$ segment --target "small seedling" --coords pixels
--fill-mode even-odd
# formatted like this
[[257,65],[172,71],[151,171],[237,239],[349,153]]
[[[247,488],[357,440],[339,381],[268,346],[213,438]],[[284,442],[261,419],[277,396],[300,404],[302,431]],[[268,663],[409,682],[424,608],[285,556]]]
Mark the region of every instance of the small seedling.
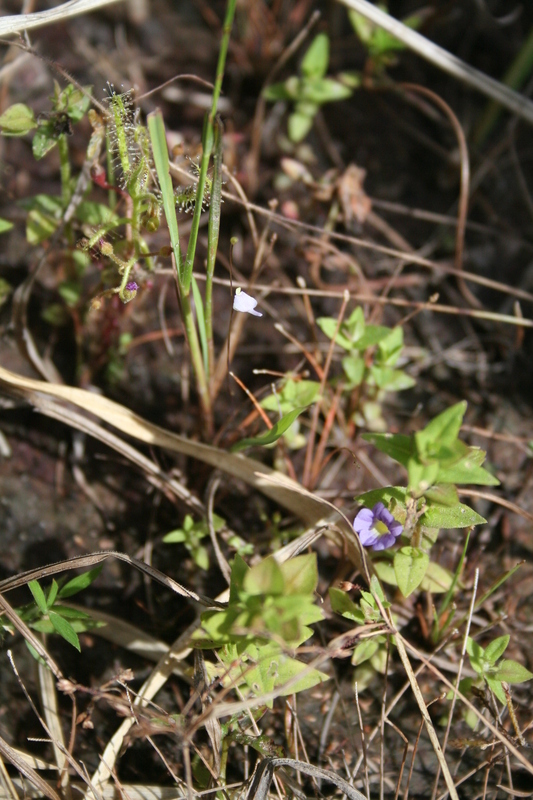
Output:
[[308,49],[302,61],[300,69],[300,76],[292,76],[282,83],[274,84],[266,88],[263,93],[264,97],[270,101],[287,101],[294,104],[294,111],[289,115],[288,126],[289,139],[296,143],[302,141],[309,132],[313,124],[314,118],[323,104],[346,99],[352,95],[352,88],[335,79],[326,77],[329,63],[329,51],[330,47],[328,35],[322,33],[317,35]]
[[[90,615],[78,609],[73,609],[59,602],[76,594],[90,586],[103,569],[101,565],[94,569],[80,575],[67,582],[61,587],[55,579],[46,592],[37,580],[29,581],[28,586],[34,598],[34,602],[17,610],[18,615],[31,628],[42,633],[50,634],[57,633],[80,652],[81,650],[78,633],[99,627],[105,623],[96,623],[91,620]],[[32,647],[28,645],[34,657],[39,658]]]

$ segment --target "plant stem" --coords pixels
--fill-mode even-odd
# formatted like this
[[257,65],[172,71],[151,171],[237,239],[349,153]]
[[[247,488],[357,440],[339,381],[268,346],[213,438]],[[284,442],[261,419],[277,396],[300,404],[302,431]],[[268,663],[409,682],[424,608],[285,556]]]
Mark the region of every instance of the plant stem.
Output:
[[211,399],[199,341],[198,334],[194,320],[190,299],[190,294],[181,294],[180,299],[181,311],[188,343],[195,372],[197,388],[204,417],[206,428],[206,432],[208,437],[213,435],[213,421]]
[[199,225],[202,209],[205,185],[209,161],[213,146],[213,132],[218,102],[221,91],[230,36],[236,5],[236,0],[228,0],[225,19],[223,24],[221,41],[215,83],[213,91],[211,110],[205,121],[202,139],[203,150],[199,173],[195,205],[188,248],[185,260],[184,275],[182,284],[184,291],[189,291],[192,274]]
[[218,117],[214,126],[214,168],[208,229],[208,247],[206,273],[205,302],[205,328],[208,350],[208,374],[212,375],[215,365],[215,358],[212,319],[212,301],[213,279],[218,245],[220,222],[222,173],[222,143],[223,125]]
[[70,201],[72,193],[71,188],[71,171],[68,146],[67,139],[65,134],[61,134],[58,138],[58,148],[60,160],[60,173],[62,192],[62,197],[63,207],[66,209]]

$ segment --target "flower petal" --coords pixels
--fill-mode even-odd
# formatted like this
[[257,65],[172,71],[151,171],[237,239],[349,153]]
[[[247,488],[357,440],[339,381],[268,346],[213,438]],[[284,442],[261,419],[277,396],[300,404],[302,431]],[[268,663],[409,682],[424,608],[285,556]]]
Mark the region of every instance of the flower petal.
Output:
[[261,312],[255,310],[258,301],[253,297],[249,295],[245,292],[238,288],[235,293],[233,304],[234,310],[251,314],[257,316],[262,316]]
[[387,534],[380,536],[377,542],[373,545],[372,549],[376,551],[384,550],[394,545],[395,541],[395,536],[391,534]]
[[[391,524],[392,524],[396,521],[393,516],[390,512],[382,503],[377,503],[373,510],[374,516],[385,524],[390,528]],[[379,505],[381,508],[377,509]]]
[[371,528],[374,522],[374,515],[372,510],[367,508],[362,508],[358,513],[355,518],[353,523],[353,527],[356,532],[367,530]]
[[357,531],[361,545],[367,547],[371,547],[378,543],[380,538],[376,531],[370,528],[367,528],[360,531]]

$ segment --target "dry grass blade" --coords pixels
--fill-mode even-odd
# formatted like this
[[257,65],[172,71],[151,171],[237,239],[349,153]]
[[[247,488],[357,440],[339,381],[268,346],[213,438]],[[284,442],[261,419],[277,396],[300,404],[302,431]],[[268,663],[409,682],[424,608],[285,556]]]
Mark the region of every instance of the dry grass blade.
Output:
[[[229,453],[209,445],[193,441],[165,430],[136,415],[124,406],[103,397],[78,388],[46,383],[23,377],[0,367],[0,384],[35,405],[39,406],[39,395],[54,396],[73,404],[98,417],[124,433],[148,444],[158,446],[196,458],[234,477],[242,480],[272,499],[304,521],[310,527],[324,521],[331,521],[335,507],[328,502],[304,490],[299,484],[245,456]],[[336,526],[342,537],[348,556],[363,575],[368,576],[369,572],[364,555],[349,523],[341,519]],[[335,523],[340,518],[336,514]]]
[[531,775],[533,775],[533,765],[512,743],[509,738],[503,734],[501,730],[486,717],[458,690],[456,686],[444,676],[442,672],[438,669],[413,646],[399,634],[395,634],[400,644],[398,648],[401,656],[400,645],[405,653],[408,649],[413,656],[422,661],[429,670],[433,673],[434,677],[443,683],[449,690],[453,691],[464,706],[475,714],[483,725],[491,731],[491,732]]
[[14,627],[24,638],[28,644],[32,646],[37,653],[47,664],[50,669],[57,679],[63,678],[62,672],[54,660],[48,653],[38,638],[33,633],[22,619],[18,615],[0,593],[0,613],[4,614]]
[[30,29],[41,27],[75,16],[92,11],[118,1],[116,0],[71,0],[63,5],[45,11],[26,14],[22,14],[10,16],[6,16],[0,19],[0,36],[8,36],[17,34]]
[[[120,795],[128,800],[185,800],[186,794],[180,794],[176,787],[145,784],[120,784]],[[19,778],[12,778],[16,793],[14,799],[0,788],[0,800],[17,800],[21,797],[35,799],[42,798],[43,792],[39,789],[30,785],[25,781]],[[102,800],[118,800],[117,788],[110,784],[102,794]],[[85,787],[80,781],[73,781],[72,786],[77,796],[81,796]],[[206,792],[205,796],[209,799],[213,796],[212,792]],[[198,793],[197,797],[201,797],[205,793]],[[51,786],[51,782],[46,784]]]
[[61,800],[61,798],[47,782],[31,767],[27,763],[24,758],[1,737],[0,738],[0,754],[15,767],[16,767],[41,794],[40,796],[44,796],[52,800]]
[[517,93],[469,65],[405,25],[366,0],[338,0],[344,5],[356,11],[403,42],[409,48],[439,68],[476,90],[493,99],[515,114],[533,124],[533,103],[527,98]]
[[[189,644],[190,638],[199,623],[192,623],[173,644],[165,655],[161,658],[152,672],[141,688],[135,700],[133,705],[142,707],[147,705],[155,696],[173,672],[176,664],[188,656],[191,651]],[[91,784],[100,795],[104,793],[111,777],[117,757],[123,745],[124,739],[130,729],[136,721],[132,716],[123,721],[108,743],[101,757],[100,765],[93,775]],[[90,789],[86,797],[94,799],[95,795]]]
[[[157,639],[136,626],[112,615],[91,607],[90,614],[91,620],[97,623],[104,623],[90,632],[111,642],[152,661],[156,661],[169,652],[169,644]],[[78,604],[62,602],[62,605],[75,610],[86,612],[86,608]],[[177,665],[174,672],[187,682],[190,682],[190,677]]]
[[0,797],[5,797],[9,800],[18,800],[18,792],[13,782],[6,769],[4,761],[0,754]]
[[[129,555],[115,551],[98,551],[91,554],[75,557],[43,567],[30,570],[0,582],[0,592],[10,591],[33,580],[40,580],[69,569],[92,567],[110,558],[116,558],[131,565],[177,594],[208,608],[221,607],[214,601],[187,589],[155,568]],[[35,638],[28,628],[32,646]],[[0,597],[0,602],[10,608],[4,598]],[[59,673],[56,677],[62,677],[57,667],[52,663]],[[39,655],[43,649],[39,642]],[[23,622],[19,619],[19,623],[27,628]],[[12,608],[10,613],[15,614]]]
[[271,783],[273,779],[275,770],[281,767],[289,767],[316,779],[322,780],[332,783],[346,795],[351,800],[367,800],[366,796],[357,790],[343,779],[331,772],[314,766],[308,763],[286,758],[263,759],[259,766],[253,778],[245,800],[267,800]]
[[404,645],[404,641],[400,634],[396,634],[396,645],[407,676],[420,711],[441,770],[449,793],[452,800],[459,800],[456,788],[438,738],[417,680],[411,665]]
[[55,759],[60,776],[60,787],[65,800],[71,800],[72,796],[68,767],[69,761],[65,754],[66,746],[60,719],[55,682],[50,671],[46,666],[39,662],[38,667],[38,673],[41,702],[45,720],[51,735]]

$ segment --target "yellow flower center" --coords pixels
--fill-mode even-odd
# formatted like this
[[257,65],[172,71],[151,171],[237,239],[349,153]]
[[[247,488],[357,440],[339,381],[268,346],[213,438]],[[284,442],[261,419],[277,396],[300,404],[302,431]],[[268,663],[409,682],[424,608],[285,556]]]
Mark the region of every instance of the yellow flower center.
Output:
[[375,522],[373,527],[376,532],[381,536],[390,532],[386,524],[382,521],[379,520]]

